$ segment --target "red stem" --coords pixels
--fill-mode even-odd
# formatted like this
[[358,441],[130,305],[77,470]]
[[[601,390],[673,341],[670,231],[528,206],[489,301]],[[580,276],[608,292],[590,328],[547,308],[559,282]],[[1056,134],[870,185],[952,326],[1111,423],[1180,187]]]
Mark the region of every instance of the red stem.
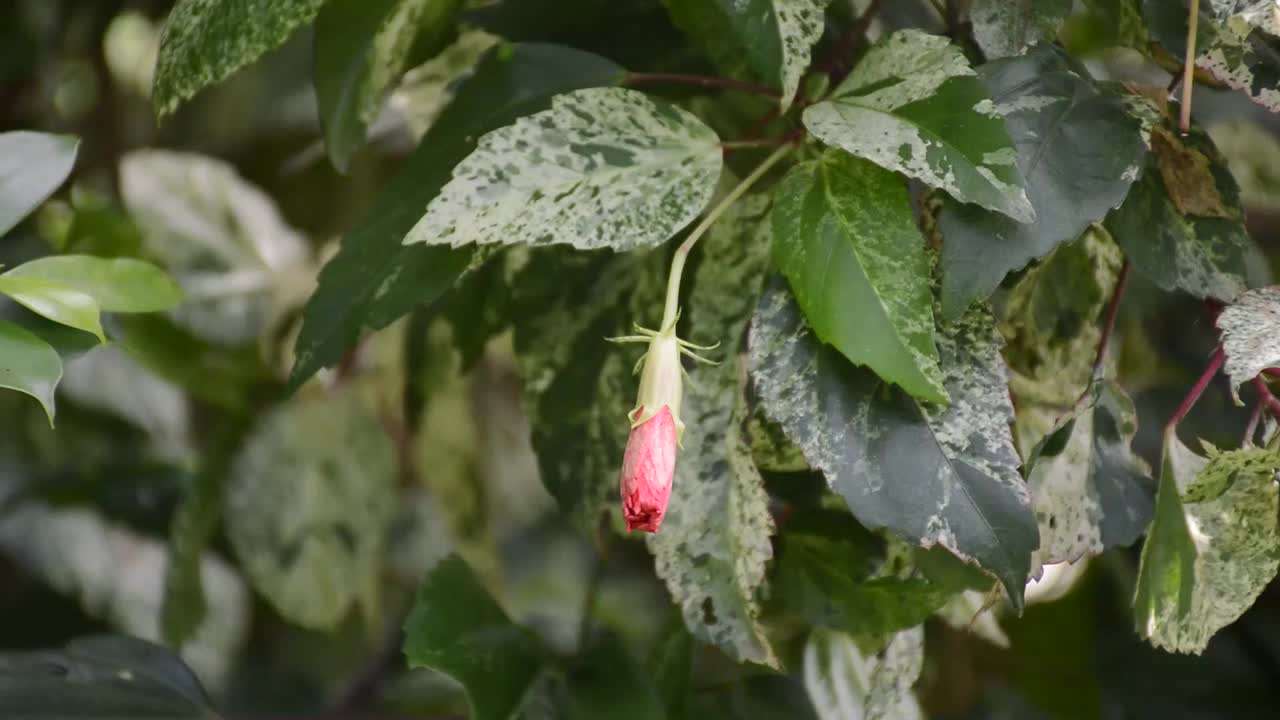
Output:
[[1275,397],[1260,374],[1253,379],[1254,386],[1259,395],[1259,405],[1265,405],[1267,410],[1275,417],[1280,418],[1280,400]]
[[1221,367],[1225,359],[1225,353],[1220,345],[1205,370],[1184,399],[1169,421],[1167,428],[1174,428],[1183,420],[1195,404]]
[[1127,257],[1123,263],[1118,276],[1109,305],[1093,366],[1093,377],[1097,377],[1103,364],[1110,340],[1113,335],[1118,315],[1118,309],[1127,285],[1131,267]]
[[1264,408],[1267,405],[1265,396],[1260,395],[1254,405],[1247,423],[1245,433],[1242,441],[1242,445],[1250,445],[1255,434]]
[[782,95],[777,89],[765,85],[719,77],[673,73],[642,73],[632,72],[626,74],[623,84],[627,86],[634,86],[650,84],[683,84],[715,89],[735,90],[777,99]]

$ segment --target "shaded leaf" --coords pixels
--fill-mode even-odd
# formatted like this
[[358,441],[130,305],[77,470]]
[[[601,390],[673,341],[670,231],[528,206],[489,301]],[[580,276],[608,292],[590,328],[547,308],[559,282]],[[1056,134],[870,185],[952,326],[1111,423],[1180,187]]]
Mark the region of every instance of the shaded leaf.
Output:
[[818,717],[822,720],[911,720],[924,717],[912,689],[922,670],[924,658],[924,634],[921,626],[895,634],[883,650],[876,653],[867,653],[846,633],[816,630],[810,636],[804,649],[804,674],[805,686]]
[[952,400],[948,407],[920,404],[820,344],[805,324],[799,309],[786,290],[775,285],[764,296],[752,322],[750,349],[753,382],[766,411],[803,450],[810,465],[821,471],[863,525],[874,530],[884,526],[908,543],[926,546],[938,544],[998,576],[1015,605],[1019,607],[1032,553],[1039,541],[1008,425],[1013,417],[998,340],[987,313],[975,310],[961,321],[940,327],[938,339],[945,386]]
[[1024,54],[1031,47],[1042,41],[1051,41],[1056,37],[1072,7],[1072,0],[974,0],[969,12],[975,41],[989,60]]
[[568,717],[572,720],[596,720],[603,717],[612,720],[664,720],[666,716],[661,700],[643,665],[633,658],[621,640],[609,634],[585,654],[567,676],[568,698]]
[[481,137],[477,149],[454,168],[453,177],[427,207],[425,214],[405,239],[406,244],[423,243],[458,246],[468,244],[568,244],[583,250],[606,248],[625,250],[650,247],[664,241],[700,214],[716,186],[722,167],[722,153],[716,133],[690,113],[636,91],[619,88],[591,88],[554,97],[551,108]]
[[294,389],[323,367],[334,365],[365,328],[381,329],[419,305],[440,297],[472,262],[473,251],[427,246],[403,247],[402,242],[425,208],[449,179],[451,169],[475,147],[476,137],[548,106],[551,96],[577,88],[616,84],[622,79],[623,69],[605,59],[573,49],[543,45],[513,45],[492,51],[463,85],[393,181],[381,194],[364,221],[347,234],[337,255],[327,263],[319,275],[319,284],[303,312],[303,323],[295,347],[295,362],[289,382]]
[[52,321],[93,334],[103,343],[107,342],[101,326],[99,307],[93,297],[70,286],[36,277],[28,277],[7,274],[0,275],[0,292],[32,311]]
[[26,131],[0,132],[0,237],[7,233],[46,199],[66,180],[74,165],[80,141],[76,137]]
[[916,224],[905,184],[894,174],[844,153],[829,150],[818,159],[795,167],[774,191],[777,198],[772,215],[775,263],[788,278],[794,294],[818,338],[840,350],[852,363],[867,366],[884,380],[898,385],[911,394],[934,402],[946,402],[933,334],[932,294],[930,288],[930,262]]
[[717,366],[703,366],[692,372],[682,404],[682,416],[687,426],[677,461],[669,508],[660,532],[647,538],[659,576],[664,579],[694,638],[716,645],[733,658],[777,667],[778,661],[758,619],[760,611],[758,598],[772,554],[770,539],[774,526],[762,480],[745,438],[746,412],[740,384],[738,353],[769,261],[768,196],[754,194],[741,200],[715,225],[702,245],[702,257],[694,276],[688,304],[690,338],[696,343],[720,342],[725,354]]
[[459,84],[476,71],[478,64],[501,39],[482,30],[464,29],[459,32],[456,40],[431,59],[407,71],[389,98],[388,104],[404,121],[413,137],[420,140],[452,100]]
[[62,376],[63,368],[60,356],[51,346],[34,334],[10,322],[0,322],[0,387],[16,390],[29,395],[41,403],[52,427],[55,413],[55,389]]
[[171,113],[182,103],[206,88],[216,84],[285,42],[294,31],[311,23],[327,0],[180,0],[170,13],[160,36],[152,96],[155,111],[160,118]]
[[317,102],[329,157],[339,171],[346,172],[353,154],[365,140],[366,133],[381,108],[383,101],[406,69],[415,39],[424,31],[442,36],[452,25],[451,21],[461,5],[460,0],[329,0],[317,17],[315,36],[315,79]]
[[996,116],[1003,118],[1017,148],[1017,161],[1036,215],[1032,223],[1016,223],[1002,215],[953,201],[945,202],[937,221],[943,237],[942,266],[942,309],[945,318],[959,317],[974,300],[988,296],[1010,272],[1080,236],[1091,223],[1101,221],[1111,209],[1120,205],[1140,171],[1146,150],[1136,121],[1131,118],[1122,99],[1099,90],[1084,68],[1051,46],[1039,46],[1024,57],[1007,59],[983,65],[978,73],[993,97]]
[[1232,391],[1237,403],[1241,404],[1237,387],[1251,380],[1265,368],[1280,365],[1280,287],[1267,287],[1246,292],[1219,314],[1216,324],[1221,334],[1223,349],[1226,355],[1224,369],[1231,380]]
[[538,676],[543,663],[542,651],[532,634],[511,622],[463,561],[455,555],[440,562],[424,581],[405,626],[404,652],[411,668],[426,667],[447,674],[465,686],[475,720],[508,720],[519,708]]
[[1179,441],[1173,429],[1166,431],[1160,483],[1154,516],[1143,550],[1134,602],[1134,619],[1138,632],[1155,646],[1173,652],[1200,654],[1212,635],[1246,611],[1280,569],[1280,528],[1277,523],[1280,501],[1277,490],[1280,456],[1275,449],[1253,448],[1223,452],[1210,449],[1208,459],[1194,454]]
[[128,258],[107,259],[86,255],[63,255],[39,258],[22,264],[6,272],[4,276],[36,278],[68,286],[88,295],[106,312],[153,312],[171,309],[185,299],[181,289],[162,271],[150,263]]
[[226,531],[244,570],[257,588],[283,616],[305,627],[332,630],[357,602],[371,616],[376,610],[378,584],[387,530],[394,508],[395,451],[377,418],[366,409],[357,395],[350,393],[312,399],[301,397],[265,416],[238,453],[226,485]]
[[988,91],[972,70],[960,49],[945,38],[905,29],[880,39],[828,99],[804,109],[804,125],[817,139],[942,190],[962,202],[976,204],[1025,223],[1036,218],[1016,162],[1016,153],[1003,119],[994,112]]

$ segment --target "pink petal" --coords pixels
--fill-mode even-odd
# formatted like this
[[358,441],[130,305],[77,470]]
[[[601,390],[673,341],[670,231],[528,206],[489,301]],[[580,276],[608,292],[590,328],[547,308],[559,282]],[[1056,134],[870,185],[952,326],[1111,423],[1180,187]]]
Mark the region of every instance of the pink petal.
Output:
[[638,530],[657,533],[667,507],[674,473],[677,443],[676,425],[669,409],[664,405],[653,417],[631,430],[624,456],[620,482],[624,517],[629,531]]

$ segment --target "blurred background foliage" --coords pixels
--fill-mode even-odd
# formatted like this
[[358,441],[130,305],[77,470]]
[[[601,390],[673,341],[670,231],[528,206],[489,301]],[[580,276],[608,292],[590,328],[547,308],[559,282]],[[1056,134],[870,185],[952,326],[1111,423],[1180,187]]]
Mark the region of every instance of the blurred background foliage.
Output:
[[[68,360],[55,431],[27,396],[0,392],[0,650],[54,648],[82,635],[110,631],[157,641],[185,638],[181,653],[228,718],[304,715],[460,717],[467,712],[461,687],[441,674],[404,667],[400,628],[425,572],[448,553],[459,552],[509,614],[564,654],[572,654],[589,626],[606,629],[658,669],[670,643],[690,643],[643,544],[608,532],[590,540],[571,528],[538,478],[510,335],[481,332],[492,296],[481,273],[457,292],[374,335],[291,397],[283,391],[300,309],[338,238],[361,218],[447,99],[450,62],[465,63],[499,38],[567,43],[641,70],[707,71],[709,66],[653,0],[513,0],[473,3],[464,15],[466,43],[446,42],[424,31],[405,79],[389,99],[343,176],[326,159],[312,82],[312,29],[199,97],[158,126],[149,99],[159,28],[172,3],[166,0],[10,0],[0,4],[0,131],[22,128],[77,135],[84,140],[73,180],[0,245],[0,262],[7,266],[56,250],[151,259],[175,275],[191,300],[169,316],[110,317],[112,346],[85,354],[91,343],[68,332],[57,347]],[[1271,718],[1280,704],[1280,583],[1196,658],[1152,650],[1133,633],[1129,607],[1138,554],[1113,550],[1081,567],[1052,570],[1031,592],[1024,616],[928,622],[920,697],[931,718]],[[1217,341],[1207,308],[1134,279],[1121,311],[1119,374],[1138,405],[1140,453],[1156,466],[1161,429]],[[1195,107],[1240,181],[1256,246],[1251,285],[1267,284],[1280,259],[1280,121],[1241,95],[1199,87]],[[737,665],[709,646],[698,645],[692,655],[695,706],[707,717],[808,717],[808,704],[796,666],[786,676]],[[1166,85],[1169,73],[1118,41],[1106,0],[1079,3],[1061,38],[1100,77]],[[1247,420],[1220,377],[1189,418],[1184,436],[1236,444]],[[808,504],[822,489],[808,474],[774,472],[765,478],[774,496]],[[927,2],[886,2],[881,23],[942,27]],[[710,122],[738,128],[751,113],[720,102]],[[854,14],[854,3],[836,2],[831,12]],[[0,311],[10,318],[26,312],[9,302]]]

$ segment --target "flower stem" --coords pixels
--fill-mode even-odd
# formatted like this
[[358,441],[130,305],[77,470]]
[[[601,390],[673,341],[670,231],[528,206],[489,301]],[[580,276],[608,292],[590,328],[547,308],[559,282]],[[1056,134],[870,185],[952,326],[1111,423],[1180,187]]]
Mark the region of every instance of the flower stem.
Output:
[[1189,12],[1187,44],[1184,62],[1184,73],[1182,85],[1181,113],[1180,118],[1180,130],[1183,135],[1188,134],[1190,127],[1192,95],[1194,77],[1199,0],[1191,0]]
[[1166,427],[1173,430],[1186,416],[1215,376],[1225,360],[1225,352],[1220,345],[1205,370],[1174,413]]
[[660,334],[674,330],[678,310],[680,284],[687,256],[696,243],[718,219],[778,162],[792,149],[793,145],[789,143],[778,148],[744,179],[716,206],[708,212],[677,249],[673,257],[668,283],[663,317],[659,330]]

